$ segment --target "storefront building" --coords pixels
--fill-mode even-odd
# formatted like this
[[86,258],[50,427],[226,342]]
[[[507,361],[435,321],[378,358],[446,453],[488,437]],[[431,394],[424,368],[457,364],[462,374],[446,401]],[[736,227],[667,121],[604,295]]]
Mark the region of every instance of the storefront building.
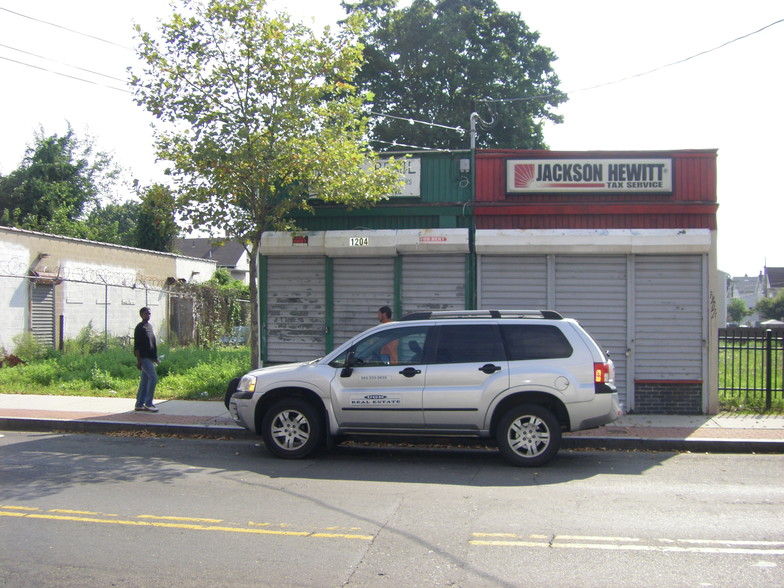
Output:
[[712,150],[656,152],[484,151],[411,156],[408,182],[402,193],[365,212],[319,206],[315,215],[296,219],[303,232],[264,234],[261,251],[262,354],[266,362],[312,359],[375,323],[377,308],[390,305],[396,318],[417,310],[476,308],[552,309],[579,320],[610,353],[617,367],[616,382],[627,410],[642,413],[711,413],[717,411],[717,316],[714,303],[718,281],[716,266],[716,152]]

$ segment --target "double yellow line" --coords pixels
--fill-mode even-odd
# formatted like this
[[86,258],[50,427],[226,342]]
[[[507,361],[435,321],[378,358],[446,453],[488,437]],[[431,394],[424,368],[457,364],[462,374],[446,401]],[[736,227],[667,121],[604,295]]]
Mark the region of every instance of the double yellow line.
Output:
[[31,507],[0,505],[0,517],[14,517],[31,519],[101,524],[108,524],[145,527],[170,528],[198,531],[212,531],[263,535],[356,540],[370,541],[375,538],[371,535],[325,531],[304,531],[284,530],[285,524],[274,525],[267,523],[248,523],[248,526],[233,526],[221,525],[224,521],[220,519],[214,519],[170,516],[140,515],[130,518],[120,518],[119,515],[88,511],[57,509],[44,510]]

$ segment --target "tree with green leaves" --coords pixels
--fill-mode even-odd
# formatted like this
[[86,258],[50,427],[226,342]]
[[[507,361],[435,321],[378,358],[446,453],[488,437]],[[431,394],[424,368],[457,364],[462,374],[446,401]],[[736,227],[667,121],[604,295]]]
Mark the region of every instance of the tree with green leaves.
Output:
[[175,220],[177,204],[176,199],[170,188],[161,184],[155,184],[142,190],[141,199],[135,232],[135,247],[156,251],[169,252],[173,250],[174,239],[178,236],[180,229]]
[[739,298],[732,298],[729,303],[727,309],[727,318],[729,322],[739,324],[745,318],[751,314],[745,302]]
[[362,111],[367,98],[352,82],[362,63],[362,51],[357,39],[363,30],[361,17],[350,17],[336,35],[326,28],[321,37],[302,24],[292,22],[286,14],[268,14],[264,0],[186,0],[168,22],[162,22],[158,36],[138,28],[140,67],[132,72],[131,82],[137,103],[156,116],[156,150],[159,158],[171,162],[169,172],[175,182],[182,218],[192,226],[243,243],[250,255],[251,335],[252,367],[259,365],[257,259],[263,232],[292,228],[287,214],[296,209],[310,209],[310,198],[352,206],[369,206],[398,188],[400,169],[397,165],[376,166],[376,157],[366,144],[367,120]]
[[224,268],[218,268],[210,279],[205,283],[216,287],[223,295],[230,295],[239,299],[248,300],[250,296],[249,287],[240,280],[234,279],[229,271]]
[[79,139],[70,126],[65,134],[46,136],[42,129],[35,135],[34,145],[28,149],[20,167],[7,176],[0,178],[0,224],[31,230],[46,232],[60,235],[85,238],[86,227],[82,222],[90,211],[111,188],[121,172],[107,153],[96,150],[93,139]]
[[[539,34],[529,29],[518,13],[501,11],[494,0],[415,0],[407,7],[396,10],[397,0],[362,0],[342,3],[348,14],[366,13],[372,26],[364,38],[366,62],[357,79],[360,86],[374,94],[373,106],[372,137],[385,148],[399,144],[433,148],[464,149],[469,147],[468,133],[457,133],[452,128],[469,129],[472,112],[477,112],[482,131],[477,134],[476,146],[485,148],[544,149],[543,125],[545,121],[562,122],[552,110],[568,97],[558,89],[559,81],[552,64],[557,58],[551,49],[538,44]],[[434,123],[438,126],[411,124],[411,120]]]
[[140,203],[133,201],[119,203],[97,204],[88,214],[85,222],[81,223],[84,229],[83,238],[104,243],[109,243],[133,247],[137,247],[137,227],[140,211]]
[[784,320],[784,289],[781,289],[774,298],[766,298],[756,302],[755,309],[763,319]]

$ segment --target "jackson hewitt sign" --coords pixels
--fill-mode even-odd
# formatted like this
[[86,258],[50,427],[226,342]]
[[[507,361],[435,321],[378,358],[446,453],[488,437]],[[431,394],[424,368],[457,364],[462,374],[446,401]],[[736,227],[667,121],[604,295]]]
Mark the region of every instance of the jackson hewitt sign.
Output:
[[506,175],[507,194],[517,194],[539,192],[639,192],[672,193],[672,159],[661,159],[526,159],[507,160]]

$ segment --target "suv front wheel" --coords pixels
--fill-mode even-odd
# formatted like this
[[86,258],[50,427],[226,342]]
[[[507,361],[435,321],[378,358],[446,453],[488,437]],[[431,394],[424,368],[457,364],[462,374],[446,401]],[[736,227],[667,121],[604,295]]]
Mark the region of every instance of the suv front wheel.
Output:
[[306,457],[316,449],[320,442],[322,425],[318,413],[310,403],[303,399],[293,398],[280,401],[270,406],[262,420],[261,436],[267,449],[278,457],[292,459],[297,459]]
[[561,439],[561,432],[559,424],[554,415],[547,409],[538,405],[517,405],[508,410],[501,418],[496,435],[498,446],[504,457],[514,465],[531,467],[541,465],[552,459],[558,451]]

